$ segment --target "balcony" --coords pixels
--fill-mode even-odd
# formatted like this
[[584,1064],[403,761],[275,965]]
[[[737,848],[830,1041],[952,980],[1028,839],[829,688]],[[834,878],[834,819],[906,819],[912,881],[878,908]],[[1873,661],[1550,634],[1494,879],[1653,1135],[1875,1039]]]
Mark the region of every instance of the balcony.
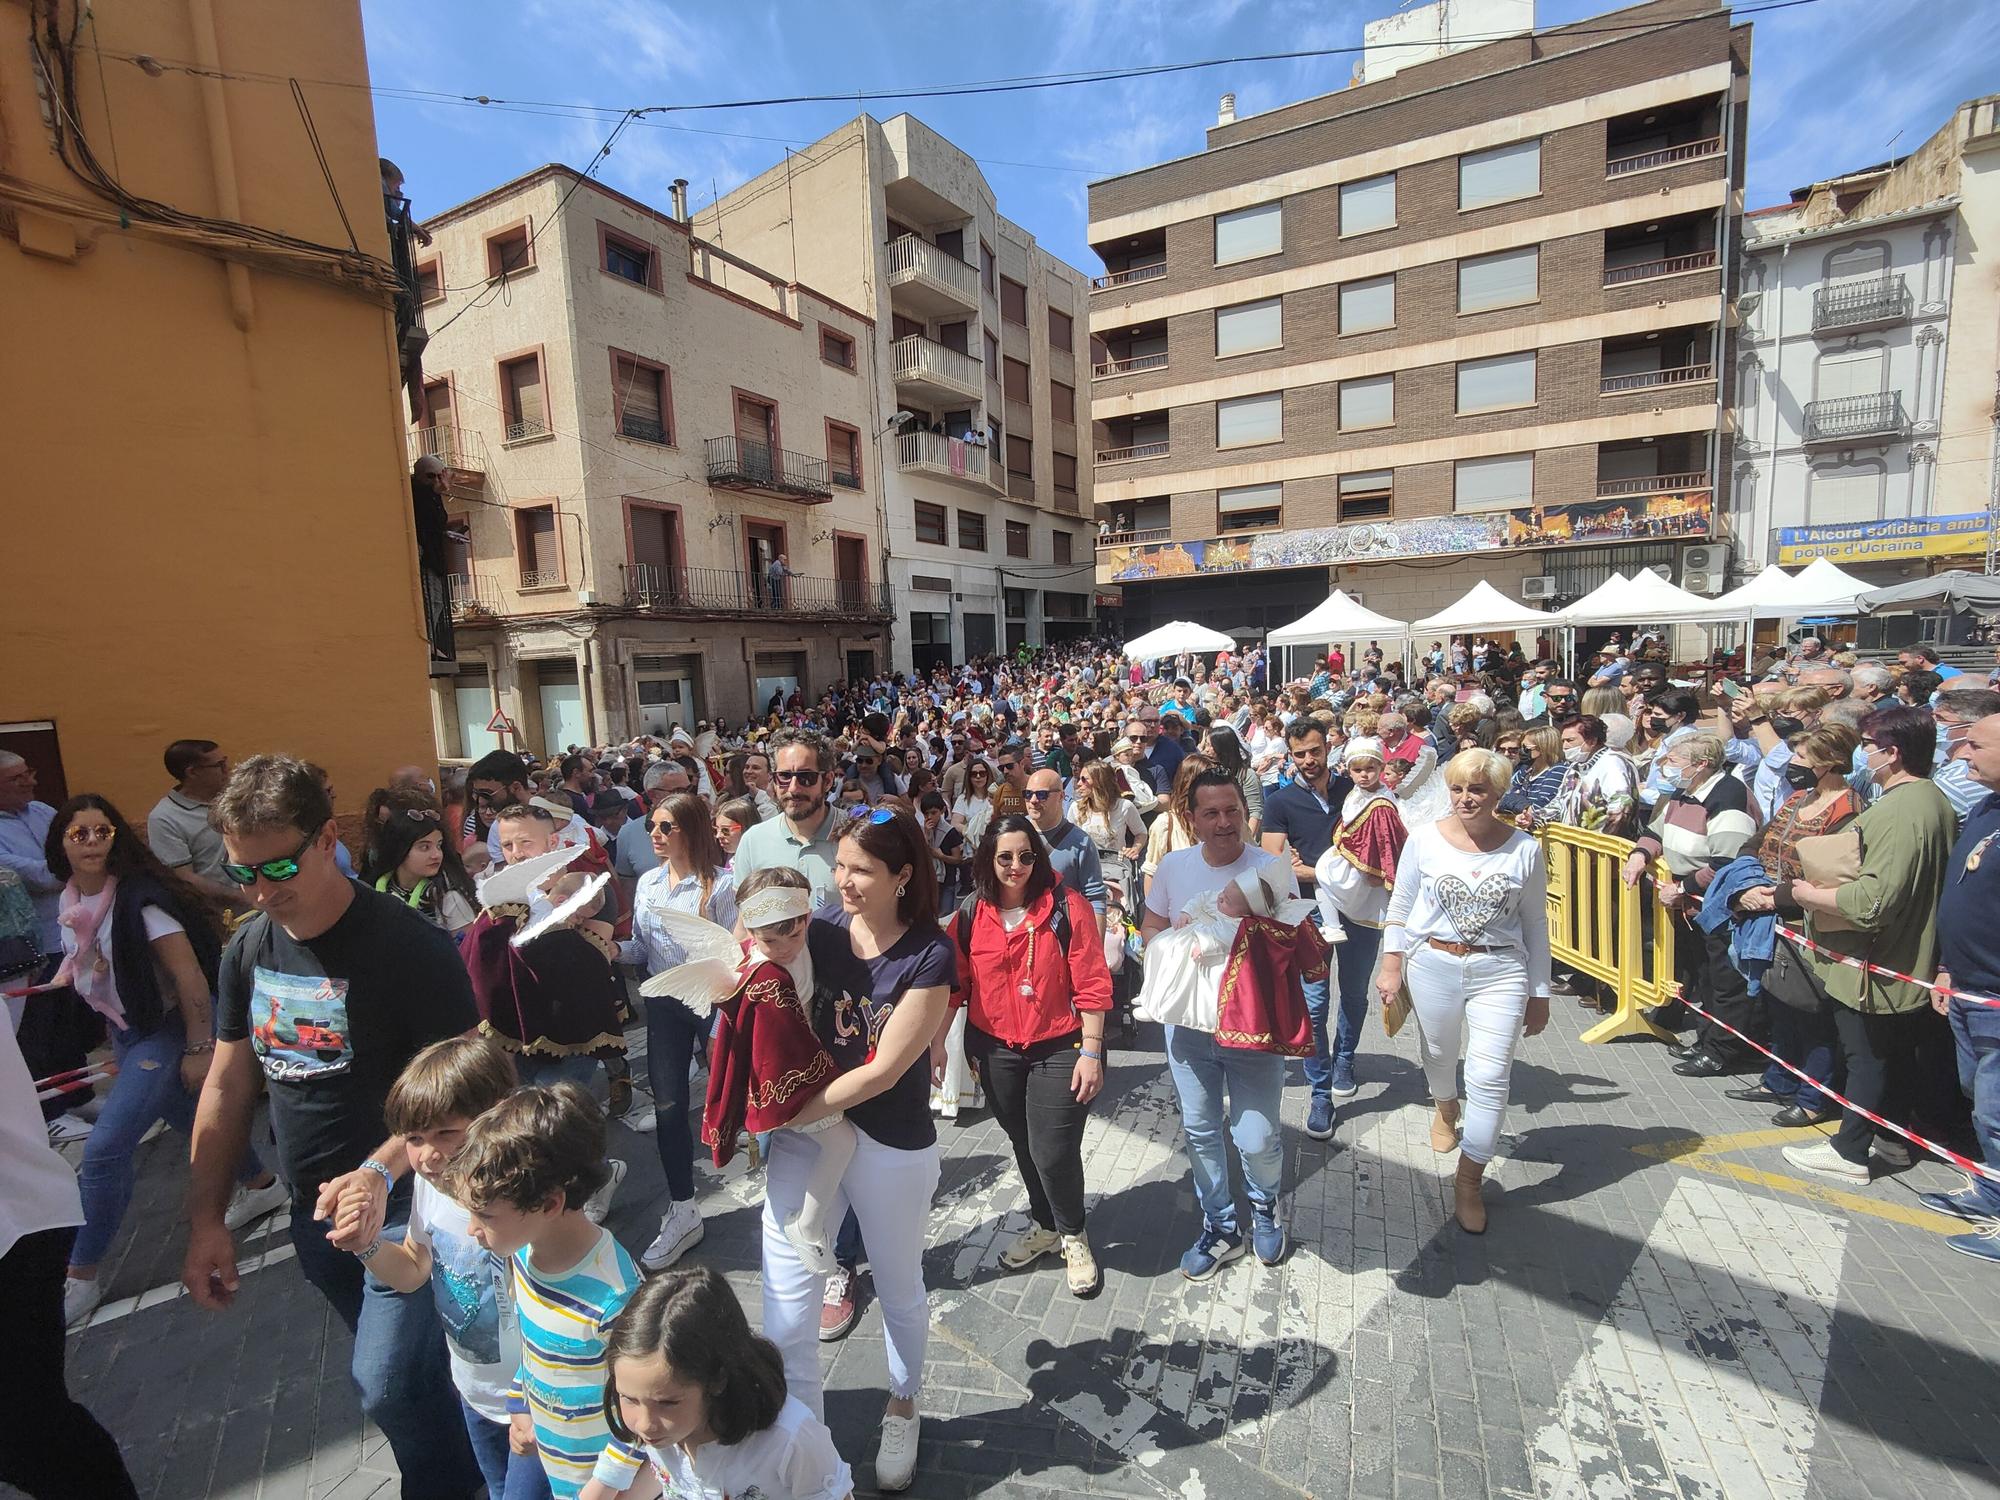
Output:
[[494,616],[500,613],[499,588],[495,580],[489,576],[456,574],[446,577],[452,617],[455,621],[482,616]]
[[1133,530],[1101,532],[1096,539],[1097,548],[1102,549],[1140,545],[1171,540],[1171,527],[1160,526]]
[[1714,269],[1718,264],[1718,253],[1711,249],[1685,254],[1614,266],[1606,265],[1603,284],[1607,287],[1692,273]]
[[1166,351],[1120,358],[1112,358],[1092,365],[1093,378],[1101,379],[1168,368],[1168,355]]
[[890,241],[887,246],[888,282],[894,304],[931,317],[950,316],[980,309],[978,269],[915,235],[906,233]]
[[875,585],[859,580],[798,575],[788,578],[774,591],[765,575],[721,569],[629,563],[620,567],[624,607],[653,614],[683,617],[766,616],[776,612],[801,618],[868,620],[886,620],[892,616],[892,594],[887,585]]
[[482,477],[487,467],[486,452],[482,437],[477,431],[452,425],[440,425],[412,430],[408,435],[409,455],[412,463],[423,457],[435,457],[444,463],[447,469]]
[[1596,484],[1596,493],[1599,498],[1670,493],[1706,489],[1709,480],[1706,472],[1681,472],[1629,478],[1611,479],[1600,478]]
[[919,335],[908,335],[892,344],[893,377],[897,388],[909,390],[923,405],[953,408],[975,404],[985,397],[985,377],[980,364],[969,355]]
[[1606,177],[1619,177],[1722,154],[1722,141],[1719,135],[1702,140],[1615,157],[1607,162]]
[[1171,447],[1167,440],[1156,440],[1133,444],[1128,446],[1096,451],[1094,462],[1098,465],[1105,465],[1146,460],[1168,456]]
[[832,500],[827,460],[731,436],[706,439],[705,452],[708,483],[714,487],[752,492],[809,504]]
[[1134,266],[1092,278],[1091,287],[1092,292],[1108,290],[1164,278],[1167,273],[1166,261],[1160,261]]
[[1713,364],[1706,363],[1601,378],[1600,394],[1609,395],[1665,387],[1672,387],[1714,381],[1716,377]]
[[1874,440],[1884,442],[1906,437],[1910,428],[1909,419],[1903,408],[1899,392],[1880,392],[1808,402],[1804,409],[1804,443],[1809,446]]
[[545,422],[539,419],[511,420],[505,425],[503,439],[504,443],[509,445],[539,440],[552,436],[551,430]]
[[986,488],[989,470],[989,454],[985,445],[936,433],[918,431],[903,433],[897,437],[897,461],[900,472],[931,475],[982,489]]
[[1887,273],[1826,284],[1814,291],[1812,323],[1813,333],[1846,333],[1896,324],[1909,319],[1912,302],[1903,274]]

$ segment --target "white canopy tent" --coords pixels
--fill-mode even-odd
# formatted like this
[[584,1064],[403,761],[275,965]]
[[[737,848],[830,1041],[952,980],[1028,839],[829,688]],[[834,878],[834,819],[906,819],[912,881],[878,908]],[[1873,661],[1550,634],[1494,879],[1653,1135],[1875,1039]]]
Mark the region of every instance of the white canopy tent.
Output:
[[1226,634],[1191,622],[1175,621],[1159,627],[1125,643],[1123,655],[1128,659],[1143,661],[1175,656],[1184,653],[1211,653],[1234,649],[1235,642]]
[[1324,645],[1331,642],[1361,640],[1402,639],[1410,629],[1405,623],[1369,610],[1341,590],[1335,589],[1325,601],[1300,619],[1270,632],[1265,639],[1268,646]]
[[1797,574],[1788,574],[1775,565],[1767,566],[1756,578],[1711,602],[1716,612],[1730,619],[1783,619],[1825,614],[1858,614],[1860,596],[1872,587],[1822,557]]
[[1567,626],[1615,624],[1687,623],[1742,619],[1742,611],[1725,608],[1721,600],[1705,598],[1678,587],[1651,569],[1641,569],[1629,578],[1617,573],[1578,602],[1561,611],[1558,617]]
[[1444,636],[1481,631],[1538,631],[1562,626],[1565,622],[1562,616],[1530,608],[1509,599],[1485,580],[1481,580],[1458,601],[1439,613],[1413,622],[1409,628],[1412,633]]

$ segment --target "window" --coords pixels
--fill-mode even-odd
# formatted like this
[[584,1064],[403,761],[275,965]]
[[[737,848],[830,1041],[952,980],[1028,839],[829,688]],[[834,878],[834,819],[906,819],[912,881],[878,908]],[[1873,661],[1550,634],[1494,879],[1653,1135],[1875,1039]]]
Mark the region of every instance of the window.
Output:
[[1030,557],[1030,532],[1027,523],[1010,520],[1006,522],[1006,542],[1007,556],[1024,559]]
[[1063,383],[1052,381],[1050,387],[1052,416],[1054,421],[1075,424],[1075,392],[1073,387]]
[[532,266],[532,238],[529,226],[524,223],[489,237],[486,242],[489,279],[519,272]]
[[1026,328],[1027,323],[1027,286],[1003,276],[1000,280],[1000,301],[1003,320]]
[[853,489],[862,489],[860,432],[852,427],[830,421],[827,424],[827,446],[831,483]]
[[958,528],[958,544],[960,549],[983,552],[987,549],[986,528],[986,517],[976,512],[959,510],[957,514]]
[[1457,393],[1456,408],[1459,415],[1531,405],[1536,399],[1536,355],[1533,350],[1517,353],[1461,362],[1457,366]]
[[1459,208],[1463,211],[1535,195],[1540,192],[1540,139],[1535,139],[1459,157]]
[[1223,532],[1275,528],[1280,524],[1282,508],[1282,483],[1268,483],[1218,490],[1217,495],[1218,522]]
[[502,362],[499,367],[506,441],[515,442],[547,436],[549,432],[539,352]]
[[1394,420],[1394,376],[1386,375],[1342,381],[1339,386],[1339,426],[1342,431],[1391,425]]
[[1342,522],[1386,519],[1392,512],[1392,470],[1362,472],[1340,476],[1338,483],[1339,518]]
[[1458,311],[1462,314],[1538,301],[1539,246],[1530,246],[1458,261]]
[[991,331],[984,331],[985,365],[990,380],[1000,374],[1000,358],[998,337]]
[[667,376],[663,367],[631,356],[613,353],[614,411],[616,429],[620,435],[636,440],[671,445],[672,437],[668,421]]
[[1278,253],[1282,250],[1283,200],[1214,216],[1215,264],[1221,265]]
[[1058,564],[1070,564],[1073,560],[1073,534],[1059,529],[1052,532],[1052,561]]
[[1074,496],[1076,492],[1077,460],[1074,455],[1057,452],[1052,455],[1053,463],[1054,487],[1058,492]]
[[948,577],[933,575],[913,575],[911,577],[911,589],[918,591],[948,593],[952,592],[952,580]]
[[1220,357],[1279,347],[1283,343],[1281,298],[1270,299],[1220,308],[1215,313],[1216,356]]
[[981,261],[981,281],[986,294],[990,296],[997,295],[997,275],[995,258],[992,249],[982,241],[980,245]]
[[420,302],[425,305],[442,300],[445,294],[440,258],[434,257],[418,264],[416,270]]
[[1811,470],[1808,478],[1807,513],[1811,525],[1825,525],[1877,520],[1881,514],[1884,477],[1880,468],[1837,467]]
[[1342,185],[1339,190],[1339,232],[1342,237],[1361,234],[1394,226],[1396,222],[1396,175],[1391,173]]
[[1030,376],[1029,366],[1024,362],[1008,357],[1002,361],[1004,392],[1006,399],[1012,401],[1027,402],[1030,398],[1029,382]]
[[822,325],[820,332],[820,350],[823,361],[851,371],[856,368],[856,346],[853,338]]
[[1283,434],[1283,398],[1280,392],[1216,402],[1217,448],[1228,448],[1281,441]]
[[1069,314],[1050,307],[1049,312],[1049,340],[1052,349],[1067,351],[1073,351],[1073,320]]
[[1010,475],[1032,477],[1033,471],[1032,444],[1030,440],[1010,434],[1007,438],[1007,468]]
[[1885,350],[1879,346],[1829,352],[1820,357],[1816,374],[1814,399],[1821,401],[1878,394],[1886,389],[1885,368]]
[[555,511],[551,504],[520,508],[515,513],[515,534],[519,587],[525,590],[558,586],[563,582],[561,547]]
[[1395,298],[1395,278],[1392,274],[1344,284],[1339,289],[1339,333],[1343,335],[1374,331],[1394,327],[1396,319]]
[[914,503],[915,536],[918,542],[940,545],[948,545],[947,525],[948,521],[946,509],[919,501]]
[[1454,506],[1461,511],[1530,504],[1533,492],[1534,458],[1531,453],[1459,460],[1454,467]]
[[602,269],[608,274],[635,284],[657,290],[659,286],[657,257],[652,247],[619,233],[600,223],[599,227]]

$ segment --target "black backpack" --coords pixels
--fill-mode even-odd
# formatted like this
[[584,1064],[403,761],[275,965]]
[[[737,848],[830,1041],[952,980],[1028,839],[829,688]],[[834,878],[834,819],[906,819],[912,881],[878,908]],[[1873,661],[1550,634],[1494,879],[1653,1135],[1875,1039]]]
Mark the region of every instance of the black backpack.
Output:
[[[1062,954],[1068,955],[1072,933],[1067,904],[1067,888],[1060,883],[1055,887],[1059,898],[1053,903],[1048,924]],[[971,966],[970,933],[978,896],[974,894],[966,896],[958,905],[955,927],[955,939],[961,959],[966,966]]]

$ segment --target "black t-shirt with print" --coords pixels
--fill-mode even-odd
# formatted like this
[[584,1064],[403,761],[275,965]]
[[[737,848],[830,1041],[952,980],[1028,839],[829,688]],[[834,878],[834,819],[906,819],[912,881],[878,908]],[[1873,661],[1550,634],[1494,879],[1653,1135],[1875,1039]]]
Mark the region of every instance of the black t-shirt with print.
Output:
[[388,1089],[415,1054],[430,1043],[471,1030],[478,1020],[468,976],[451,937],[398,900],[356,884],[349,908],[331,928],[311,940],[294,940],[267,916],[257,915],[238,931],[223,957],[218,984],[217,1033],[220,1041],[250,1040],[268,1083],[272,1126],[282,1171],[297,1196],[310,1199],[324,1182],[355,1168],[385,1137],[383,1109]]
[[[893,1009],[910,990],[938,986],[948,989],[955,983],[957,955],[938,927],[909,930],[889,951],[871,961],[854,954],[848,929],[851,917],[843,911],[826,919],[815,919],[808,930],[817,987],[823,995],[839,989],[831,1004],[817,1007],[814,1020],[821,1039],[843,1073],[860,1066],[872,1055]],[[930,1063],[926,1047],[902,1077],[883,1093],[846,1111],[847,1118],[879,1144],[901,1150],[920,1150],[936,1142],[935,1123],[929,1109]]]

